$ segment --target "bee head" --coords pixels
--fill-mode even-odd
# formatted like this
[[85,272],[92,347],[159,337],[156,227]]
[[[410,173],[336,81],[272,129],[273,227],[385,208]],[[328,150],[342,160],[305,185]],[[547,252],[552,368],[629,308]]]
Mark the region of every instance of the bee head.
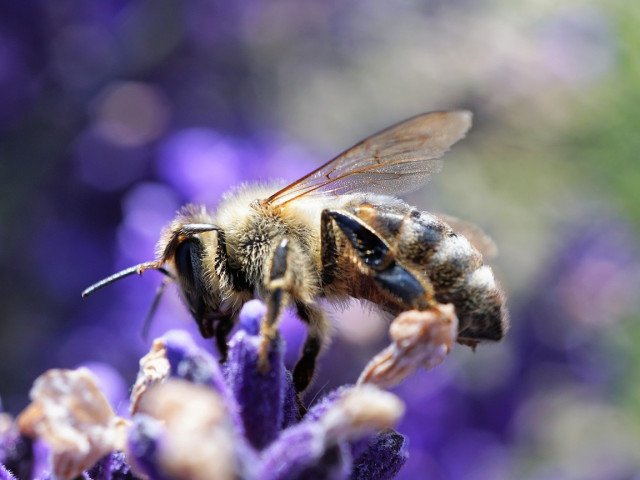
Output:
[[[145,322],[143,333],[145,337],[151,319],[167,284],[173,281],[177,282],[183,300],[196,321],[203,336],[207,339],[215,334],[213,323],[218,313],[219,301],[207,282],[205,269],[203,264],[204,246],[199,235],[206,232],[218,231],[223,237],[223,231],[216,225],[209,223],[185,223],[178,218],[164,232],[158,244],[159,255],[156,260],[139,264],[120,271],[94,284],[83,291],[81,296],[85,297],[102,288],[118,280],[136,273],[141,275],[146,270],[157,270],[167,277],[158,290],[150,311]],[[164,267],[168,264],[172,266],[171,271]]]
[[[159,242],[158,247],[160,253],[159,262],[171,264],[182,299],[196,321],[203,337],[210,338],[215,334],[215,321],[219,318],[220,296],[219,279],[214,265],[221,260],[226,260],[226,250],[223,245],[224,233],[219,227],[210,223],[182,223],[167,230]],[[205,241],[201,235],[208,232],[215,232],[214,238],[206,238],[208,248],[212,246],[215,252],[215,261],[213,265],[205,265]]]

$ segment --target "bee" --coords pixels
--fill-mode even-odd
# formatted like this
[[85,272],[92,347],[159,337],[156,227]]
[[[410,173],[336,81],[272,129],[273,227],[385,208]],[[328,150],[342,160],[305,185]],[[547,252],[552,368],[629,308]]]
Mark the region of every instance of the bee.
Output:
[[83,296],[126,276],[152,269],[161,271],[178,286],[182,298],[205,338],[215,338],[223,360],[226,355],[227,337],[243,304],[256,297],[263,299],[268,309],[260,330],[267,342],[275,337],[282,310],[292,305],[307,328],[307,336],[293,374],[296,391],[303,392],[312,380],[316,360],[329,334],[328,321],[318,300],[341,303],[353,298],[369,301],[393,316],[409,309],[425,310],[440,304],[453,303],[459,323],[457,342],[472,346],[483,340],[500,341],[508,326],[505,299],[490,267],[484,264],[482,255],[462,233],[441,217],[414,208],[395,196],[421,187],[443,165],[440,157],[470,129],[472,117],[469,111],[438,111],[415,116],[369,137],[283,189],[273,186],[242,186],[227,194],[215,211],[196,205],[186,205],[160,236],[155,260],[130,267],[85,289]]

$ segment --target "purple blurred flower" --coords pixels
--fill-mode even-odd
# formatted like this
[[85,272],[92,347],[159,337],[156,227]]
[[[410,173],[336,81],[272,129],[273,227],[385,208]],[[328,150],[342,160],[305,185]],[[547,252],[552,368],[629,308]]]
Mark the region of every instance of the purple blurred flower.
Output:
[[567,83],[576,84],[586,83],[596,80],[612,69],[616,61],[616,51],[615,36],[605,12],[591,7],[580,6],[562,10],[548,21],[542,30],[542,52],[549,70]]
[[[192,128],[177,132],[160,145],[158,160],[158,167],[162,176],[186,198],[198,203],[214,204],[219,198],[230,186],[235,185],[242,179],[247,179],[246,168],[257,155],[238,142],[224,137],[213,130],[204,128]],[[243,175],[240,170],[241,166],[245,169]]]
[[126,148],[106,141],[90,128],[78,135],[74,147],[75,161],[78,175],[83,182],[92,187],[104,191],[112,191],[122,188],[143,177],[144,172],[150,157],[149,152],[144,147]]

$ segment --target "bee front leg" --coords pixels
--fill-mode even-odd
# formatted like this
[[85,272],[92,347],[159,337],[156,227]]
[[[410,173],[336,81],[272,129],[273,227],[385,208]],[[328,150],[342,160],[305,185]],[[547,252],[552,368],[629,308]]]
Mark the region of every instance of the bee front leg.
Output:
[[426,279],[420,279],[398,261],[392,247],[370,227],[360,219],[352,214],[344,211],[326,210],[322,213],[324,218],[330,218],[352,246],[363,264],[371,269],[373,278],[380,289],[405,309],[424,310],[437,305],[434,295],[433,287]]
[[270,266],[266,283],[268,288],[268,294],[266,300],[267,312],[261,326],[261,333],[263,338],[263,342],[260,357],[260,368],[263,372],[268,370],[267,357],[268,347],[275,338],[277,334],[278,319],[280,318],[281,312],[288,300],[288,292],[291,288],[292,281],[290,272],[288,272],[288,264],[289,242],[288,238],[283,238],[279,243],[274,252],[270,262]]

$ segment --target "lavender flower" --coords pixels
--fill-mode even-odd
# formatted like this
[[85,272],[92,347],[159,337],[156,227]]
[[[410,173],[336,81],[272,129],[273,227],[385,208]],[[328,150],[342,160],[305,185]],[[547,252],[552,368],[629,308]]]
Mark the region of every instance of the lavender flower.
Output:
[[284,363],[284,344],[279,335],[269,346],[268,357],[269,371],[262,373],[258,363],[262,340],[259,334],[259,322],[266,312],[264,305],[255,299],[248,303],[242,311],[240,322],[242,328],[233,338],[230,344],[227,378],[239,405],[242,420],[249,442],[259,450],[265,447],[275,439],[283,424],[283,408],[285,391],[287,387]]
[[[233,421],[236,433],[245,431],[245,439],[236,439],[236,449],[227,451],[226,458],[218,462],[241,471],[241,478],[290,479],[311,475],[315,478],[348,478],[354,463],[351,452],[351,444],[395,423],[404,409],[395,397],[372,386],[344,388],[329,395],[314,408],[298,424],[299,409],[290,374],[283,366],[284,347],[282,339],[277,337],[269,346],[268,355],[269,371],[261,373],[258,363],[262,339],[258,334],[260,320],[266,311],[259,301],[248,302],[240,315],[240,328],[230,342],[229,360],[224,371],[233,396],[222,404],[217,400],[208,401],[209,411],[222,405],[230,418],[229,412],[240,412],[240,425]],[[164,465],[158,470],[158,463],[166,460],[159,450],[176,431],[158,429],[153,419],[159,412],[147,412],[147,416],[134,415],[134,430],[129,439],[129,451],[143,452],[135,462],[140,466],[144,465],[149,475],[177,467]],[[364,454],[358,457],[359,465],[369,456],[395,458],[400,466],[406,458],[406,451],[397,456],[397,448],[388,448],[380,442],[367,447]],[[187,366],[193,363],[193,357],[205,358],[207,353],[184,341],[182,351],[174,340],[174,357]],[[180,378],[193,378],[188,369],[171,368],[169,375]],[[166,405],[170,396],[162,395],[158,405]],[[225,395],[226,387],[217,387],[219,398]],[[194,396],[193,392],[190,399],[183,395],[185,404],[189,404]],[[373,470],[383,472],[380,468],[373,466]],[[188,468],[182,464],[177,470]],[[184,407],[193,412],[194,407]],[[151,387],[150,394],[158,387]]]
[[[26,478],[33,468],[34,459],[33,454],[32,443],[30,439],[21,435],[13,423],[12,419],[8,414],[0,413],[0,465],[5,471],[17,476],[19,478]],[[5,480],[2,476],[0,472],[0,479]]]
[[408,457],[408,441],[406,437],[392,430],[378,433],[367,445],[365,450],[355,459],[351,479],[369,479],[374,478],[382,480],[394,478],[404,464]]
[[[134,416],[135,426],[130,431],[128,444],[131,460],[138,469],[153,478],[166,479],[191,479],[196,480],[237,478],[245,470],[244,465],[252,457],[243,446],[241,438],[236,433],[222,397],[214,389],[181,379],[169,378],[160,384],[153,386],[141,399],[138,413]],[[139,419],[140,415],[145,415],[149,418]]]
[[15,478],[12,473],[5,466],[0,463],[0,480],[15,480],[16,476]]
[[37,379],[31,392],[32,403],[18,418],[17,423],[21,433],[27,436],[44,440],[51,449],[52,470],[57,478],[74,478],[93,465],[106,454],[122,445],[123,431],[126,427],[126,421],[117,417],[102,392],[98,389],[95,378],[88,369],[83,367],[74,371],[66,370],[50,370]]
[[[285,430],[275,442],[264,452],[260,478],[279,480],[309,477],[314,478],[349,478],[353,466],[352,445],[374,432],[395,424],[404,411],[404,406],[394,395],[381,391],[370,385],[346,388],[326,402],[309,419],[305,418],[297,425]],[[368,477],[351,476],[353,478],[386,478],[380,475],[383,472],[372,463],[372,475]],[[378,453],[375,448],[368,448],[367,452],[370,456]]]
[[[407,459],[406,438],[391,429],[403,415],[404,405],[396,396],[370,384],[342,387],[323,398],[301,418],[302,405],[293,387],[291,373],[284,368],[284,342],[280,336],[267,343],[258,332],[266,308],[258,301],[251,301],[241,312],[240,327],[230,341],[228,361],[223,370],[210,354],[196,345],[186,332],[172,331],[154,341],[151,350],[140,362],[140,371],[131,395],[132,421],[118,417],[97,387],[97,379],[85,368],[74,370],[51,370],[37,380],[31,393],[33,402],[20,416],[12,435],[3,435],[1,478],[12,478],[8,465],[22,466],[21,476],[41,479],[134,480],[145,476],[155,480],[198,479],[240,479],[292,480],[307,477],[317,479],[392,479]],[[32,458],[39,457],[30,438],[47,445],[48,468],[39,474],[32,466]],[[260,362],[262,348],[266,348],[267,369]]]
[[0,463],[0,480],[15,480],[16,477],[6,468]]
[[134,480],[140,477],[135,476],[130,466],[126,461],[124,452],[114,451],[104,457],[87,472],[88,476],[93,480]]

